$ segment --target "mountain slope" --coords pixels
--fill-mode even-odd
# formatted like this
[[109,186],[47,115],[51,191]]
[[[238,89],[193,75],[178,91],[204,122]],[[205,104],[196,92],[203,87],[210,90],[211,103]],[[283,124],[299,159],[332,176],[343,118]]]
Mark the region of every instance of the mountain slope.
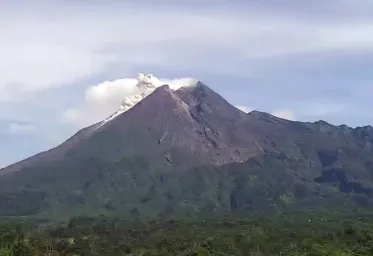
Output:
[[[184,94],[182,90],[173,93],[166,85],[158,88],[144,100],[136,105],[131,110],[124,113],[102,127],[100,123],[84,129],[58,147],[35,157],[5,168],[1,173],[19,170],[23,168],[52,162],[56,159],[58,160],[75,157],[79,158],[94,157],[114,161],[125,155],[129,157],[138,156],[150,157],[165,158],[169,151],[180,151],[185,157],[186,153],[196,160],[206,163],[220,163],[234,161],[236,153],[226,143],[231,143],[230,138],[223,137],[245,118],[245,114],[227,103],[224,99],[200,82],[196,87],[192,87],[190,92],[191,100],[201,100],[201,96],[193,96],[193,92],[209,91],[212,96],[217,98],[225,108],[230,108],[231,113],[236,116],[237,122],[233,125],[229,123],[224,124],[224,116],[220,117],[220,110],[216,109],[214,114],[210,113],[209,107],[215,105],[207,101],[197,104],[185,101],[175,95]],[[214,130],[224,129],[220,134]]]
[[0,215],[35,215],[60,217],[81,214],[177,215],[211,213],[222,213],[281,207],[310,207],[332,202],[355,205],[370,206],[373,186],[373,128],[369,126],[354,129],[344,126],[333,126],[325,122],[307,123],[289,121],[256,111],[246,114],[234,107],[204,84],[200,82],[193,86],[172,90],[166,85],[160,86],[138,103],[109,121],[99,123],[84,129],[58,147],[10,166],[0,171]]

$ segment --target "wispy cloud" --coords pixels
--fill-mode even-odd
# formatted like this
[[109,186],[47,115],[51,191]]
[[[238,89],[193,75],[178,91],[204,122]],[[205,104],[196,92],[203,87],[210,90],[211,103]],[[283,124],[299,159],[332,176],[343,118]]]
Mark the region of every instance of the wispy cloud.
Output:
[[17,135],[22,134],[22,135],[27,134],[31,134],[36,132],[36,126],[33,124],[12,123],[11,123],[10,123],[8,127],[8,130],[9,134]]
[[[65,110],[62,117],[62,123],[66,123],[71,124],[78,128],[90,125],[103,120],[119,109],[125,99],[129,100],[132,103],[137,102],[130,97],[139,97],[142,92],[138,87],[139,80],[135,78],[123,78],[110,81],[105,81],[89,87],[85,91],[84,101],[77,106]],[[156,81],[156,86],[160,86],[165,84],[169,85],[171,89],[177,89],[183,86],[188,86],[196,81],[192,78],[183,78],[173,79],[159,78],[153,77]]]
[[[18,93],[45,89],[69,84],[91,76],[103,73],[112,65],[119,62],[123,65],[124,72],[131,73],[136,66],[153,65],[166,67],[170,65],[183,66],[195,65],[199,67],[208,69],[209,63],[206,59],[229,54],[231,60],[245,58],[249,59],[264,58],[315,51],[359,49],[373,49],[373,20],[356,23],[336,23],[328,20],[323,23],[308,22],[294,15],[285,16],[280,13],[276,16],[271,8],[255,10],[246,5],[247,14],[219,9],[202,11],[183,9],[173,6],[160,8],[154,5],[131,4],[124,2],[104,6],[79,2],[69,2],[61,1],[47,2],[43,1],[33,5],[18,6],[2,4],[0,28],[2,35],[0,59],[0,90],[10,97]],[[223,71],[225,65],[221,63]]]
[[[29,136],[41,134],[33,143],[34,151],[48,148],[56,136],[61,140],[76,131],[76,127],[71,127],[71,120],[84,120],[80,125],[87,125],[105,117],[116,109],[122,97],[127,93],[123,87],[119,89],[112,84],[124,77],[133,77],[139,72],[153,72],[165,77],[178,77],[191,76],[203,80],[211,87],[219,91],[233,103],[272,113],[285,118],[301,120],[330,119],[337,123],[345,122],[352,125],[366,123],[373,118],[366,110],[372,107],[371,101],[373,77],[369,68],[373,63],[373,2],[369,0],[330,0],[300,1],[296,0],[240,1],[233,0],[199,1],[195,0],[187,1],[146,0],[142,1],[51,1],[41,0],[18,3],[14,1],[1,1],[0,6],[0,121],[18,124],[34,124],[38,128],[31,134],[32,128],[28,127]],[[103,88],[103,81],[109,81],[112,94],[109,98],[99,97],[105,107],[95,107],[100,103],[89,92],[93,84]],[[7,145],[18,145],[17,136],[9,136],[13,139]],[[23,130],[13,124],[13,130]],[[92,112],[98,113],[93,116],[85,114]],[[251,109],[242,108],[245,112]]]

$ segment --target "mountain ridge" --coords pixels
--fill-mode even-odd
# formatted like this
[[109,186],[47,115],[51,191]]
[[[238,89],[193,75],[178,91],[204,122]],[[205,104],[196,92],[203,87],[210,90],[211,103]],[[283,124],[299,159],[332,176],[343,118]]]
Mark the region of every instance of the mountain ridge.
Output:
[[314,207],[333,201],[364,207],[372,207],[373,179],[373,128],[368,126],[353,128],[345,126],[334,126],[323,121],[306,123],[279,118],[264,112],[254,111],[247,113],[242,112],[200,81],[194,86],[173,90],[167,85],[160,86],[135,105],[104,124],[100,122],[81,130],[57,147],[0,170],[0,215],[8,216],[27,215],[50,216],[85,214],[110,214],[151,216],[160,215],[211,214],[215,212],[226,213],[234,211],[267,210],[275,207]]

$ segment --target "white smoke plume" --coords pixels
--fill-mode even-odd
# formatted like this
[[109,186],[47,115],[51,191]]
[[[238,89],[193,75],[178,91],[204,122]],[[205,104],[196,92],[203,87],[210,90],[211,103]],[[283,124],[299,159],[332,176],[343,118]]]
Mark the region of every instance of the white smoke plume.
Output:
[[133,95],[124,98],[121,105],[120,110],[122,111],[126,111],[131,108],[140,101],[155,90],[156,88],[166,84],[169,85],[171,90],[176,90],[182,87],[194,85],[196,82],[196,80],[191,78],[176,79],[172,80],[164,79],[161,80],[151,74],[147,74],[139,73],[136,81],[135,90],[137,93]]
[[71,108],[66,110],[64,114],[63,121],[66,123],[71,123],[81,127],[87,126],[100,121],[109,121],[124,112],[128,110],[138,103],[160,86],[167,84],[173,91],[183,87],[196,85],[197,80],[192,78],[168,79],[160,79],[151,74],[147,74],[139,73],[137,78],[124,78],[111,81],[106,81],[87,88],[85,92],[84,104],[79,108]]

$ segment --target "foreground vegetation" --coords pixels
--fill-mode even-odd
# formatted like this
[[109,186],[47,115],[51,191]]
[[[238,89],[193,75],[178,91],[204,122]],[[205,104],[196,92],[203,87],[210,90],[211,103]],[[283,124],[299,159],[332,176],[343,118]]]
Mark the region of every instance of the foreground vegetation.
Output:
[[148,221],[100,218],[94,219],[83,217],[73,219],[66,225],[54,225],[29,221],[11,220],[2,220],[0,225],[1,231],[0,256],[33,255],[139,255],[147,256],[156,255],[312,255],[336,255],[340,256],[357,255],[373,255],[373,215],[356,216],[343,216],[319,214],[278,214],[273,216],[263,217],[253,216],[249,218],[229,217],[204,220],[149,220]]

